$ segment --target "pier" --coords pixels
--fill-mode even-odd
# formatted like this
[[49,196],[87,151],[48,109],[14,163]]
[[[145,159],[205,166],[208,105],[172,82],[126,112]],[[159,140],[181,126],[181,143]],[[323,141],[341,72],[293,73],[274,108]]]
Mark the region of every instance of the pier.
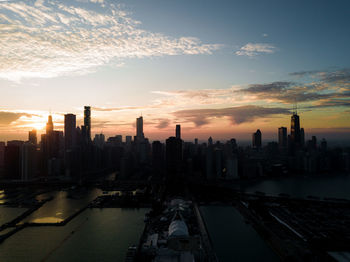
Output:
[[202,247],[205,251],[205,261],[212,262],[218,262],[218,259],[214,251],[212,246],[212,242],[209,234],[208,233],[207,228],[202,216],[200,209],[197,204],[198,203],[194,203],[194,209],[197,220],[198,225],[200,230],[202,243]]

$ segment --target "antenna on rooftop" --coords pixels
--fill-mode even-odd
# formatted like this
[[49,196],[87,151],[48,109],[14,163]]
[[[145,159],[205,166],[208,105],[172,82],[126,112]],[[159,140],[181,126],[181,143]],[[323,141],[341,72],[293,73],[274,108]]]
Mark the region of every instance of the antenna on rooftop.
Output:
[[293,105],[293,114],[296,115],[297,115],[297,101],[295,97]]

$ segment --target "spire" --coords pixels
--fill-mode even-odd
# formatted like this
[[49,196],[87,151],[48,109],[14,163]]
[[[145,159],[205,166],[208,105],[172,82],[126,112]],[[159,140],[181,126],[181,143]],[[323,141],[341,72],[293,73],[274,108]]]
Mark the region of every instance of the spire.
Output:
[[298,112],[296,111],[298,110],[297,105],[297,101],[295,97],[293,105],[293,115],[297,115]]
[[51,112],[50,115],[48,117],[48,122],[46,124],[46,134],[49,134],[53,132],[53,127],[54,129],[52,118]]

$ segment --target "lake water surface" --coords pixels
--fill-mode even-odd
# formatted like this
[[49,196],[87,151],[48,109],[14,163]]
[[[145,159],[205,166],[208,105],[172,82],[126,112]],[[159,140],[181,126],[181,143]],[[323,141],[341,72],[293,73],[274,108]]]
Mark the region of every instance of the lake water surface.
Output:
[[0,244],[0,261],[4,262],[11,261],[123,261],[128,248],[131,244],[138,244],[144,225],[144,215],[149,209],[104,208],[106,209],[88,209],[86,210],[63,227],[52,226],[38,227],[30,227],[18,232]]

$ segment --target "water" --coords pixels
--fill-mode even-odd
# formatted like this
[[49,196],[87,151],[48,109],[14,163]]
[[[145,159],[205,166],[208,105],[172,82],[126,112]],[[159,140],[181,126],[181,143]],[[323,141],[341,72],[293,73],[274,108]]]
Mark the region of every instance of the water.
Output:
[[0,206],[0,226],[11,221],[22,214],[26,211],[27,211],[27,208],[23,208]]
[[278,257],[251,226],[245,223],[242,216],[234,207],[228,206],[201,206],[201,211],[209,232],[210,236],[212,240],[214,249],[220,262],[243,261],[279,261]]
[[300,197],[304,198],[308,196],[314,196],[322,198],[326,197],[350,199],[350,175],[335,175],[333,176],[323,176],[301,177],[290,177],[275,179],[270,179],[252,183],[253,182],[244,182],[240,183],[240,189],[247,192],[251,192],[260,191],[269,194],[273,195],[277,195],[281,193],[285,193],[291,196],[296,197]]
[[37,197],[38,200],[49,198],[51,196],[55,197],[52,200],[47,202],[41,207],[26,218],[23,222],[42,223],[57,223],[62,221],[76,212],[85,206],[99,195],[101,194],[101,190],[97,189],[93,189],[82,193],[80,199],[75,199],[67,198],[69,192],[63,191],[55,191],[48,193],[42,194]]
[[66,225],[62,227],[49,226],[47,227],[30,227],[18,232],[9,238],[0,245],[0,261],[6,262],[9,261],[112,261],[123,261],[125,257],[128,247],[133,244],[137,244],[141,235],[144,225],[143,218],[148,209],[133,209],[111,208],[103,209],[88,209],[75,218]]

